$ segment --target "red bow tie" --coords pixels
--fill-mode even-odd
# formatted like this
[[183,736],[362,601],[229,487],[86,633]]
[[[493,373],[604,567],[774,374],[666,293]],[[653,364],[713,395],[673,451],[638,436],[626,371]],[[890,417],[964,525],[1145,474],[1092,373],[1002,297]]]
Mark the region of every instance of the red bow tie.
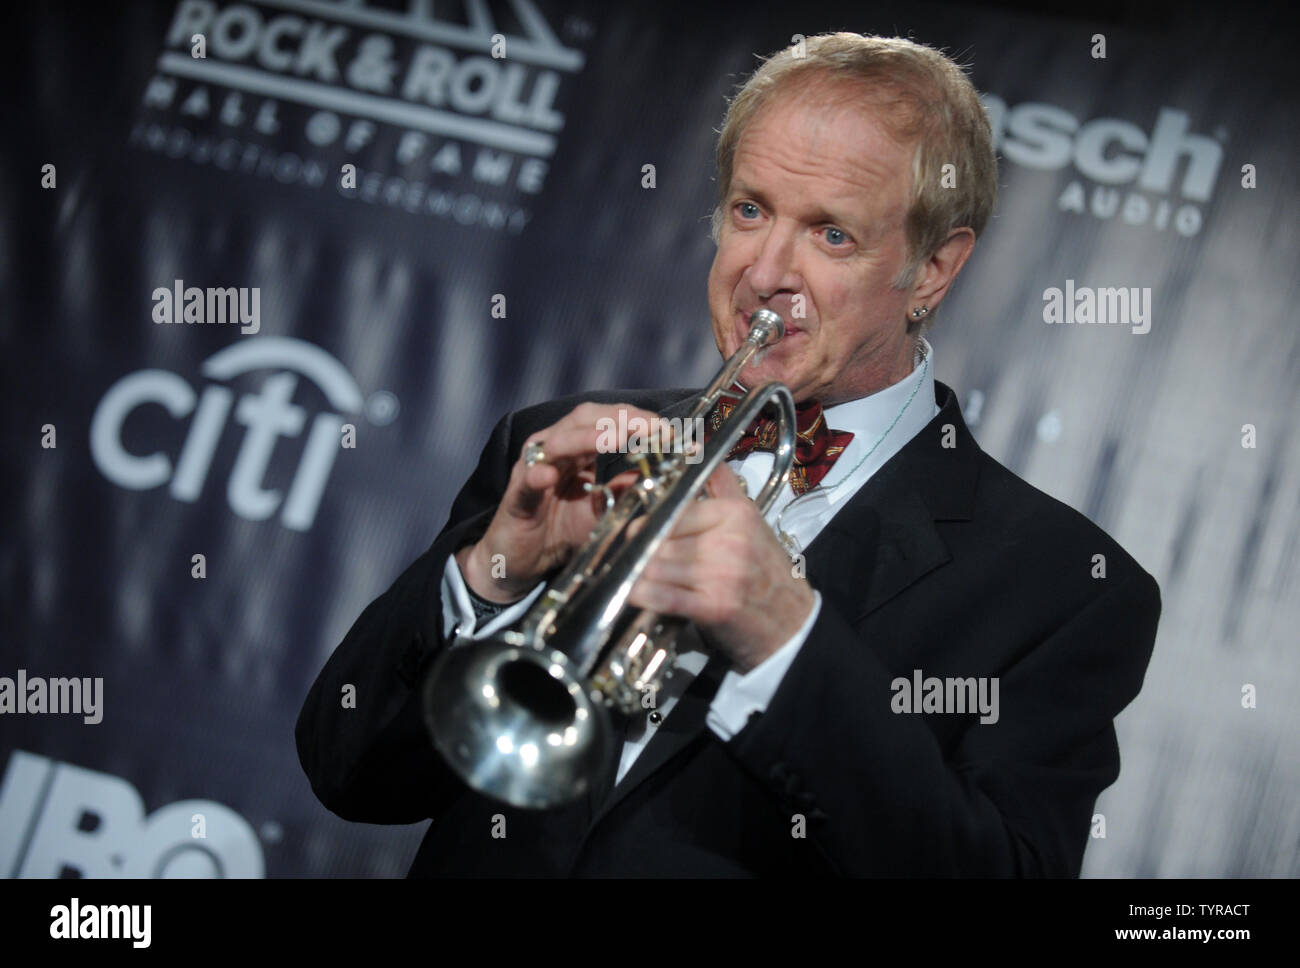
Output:
[[[820,402],[807,402],[796,406],[797,426],[795,458],[790,477],[790,486],[795,496],[800,496],[820,483],[853,437],[853,433],[829,429]],[[728,461],[756,450],[775,453],[777,438],[777,421],[764,415],[757,418],[727,456]],[[735,402],[723,396],[710,417],[709,430],[717,430],[735,408]],[[743,397],[746,391],[737,384],[732,384],[731,391]]]

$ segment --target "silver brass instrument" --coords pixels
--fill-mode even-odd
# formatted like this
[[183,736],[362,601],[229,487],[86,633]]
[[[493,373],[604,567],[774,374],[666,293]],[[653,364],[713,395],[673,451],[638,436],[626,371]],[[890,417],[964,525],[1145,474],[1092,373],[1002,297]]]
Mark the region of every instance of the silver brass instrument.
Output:
[[[689,502],[700,496],[704,484],[767,404],[776,406],[777,444],[772,471],[755,502],[765,514],[788,479],[794,458],[796,423],[793,397],[786,385],[771,381],[738,398],[729,387],[754,354],[784,337],[785,326],[778,313],[760,308],[750,318],[751,331],[699,398],[687,419],[705,418],[723,396],[737,399],[735,409],[710,435],[697,462],[680,452],[651,451],[635,460],[642,476],[615,501],[607,494],[607,509],[584,544],[518,623],[492,637],[447,648],[423,683],[424,720],[442,757],[472,789],[522,808],[547,808],[578,798],[613,760],[615,737],[606,708],[629,714],[643,710],[643,695],[659,689],[676,662],[675,640],[685,620],[626,606],[629,593]],[[646,522],[634,535],[628,531],[634,520]]]

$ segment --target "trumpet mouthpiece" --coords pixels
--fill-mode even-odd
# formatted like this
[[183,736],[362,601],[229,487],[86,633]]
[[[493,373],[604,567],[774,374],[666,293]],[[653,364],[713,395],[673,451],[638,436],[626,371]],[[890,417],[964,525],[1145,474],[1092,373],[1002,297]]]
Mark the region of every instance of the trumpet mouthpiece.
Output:
[[759,308],[752,314],[749,321],[751,327],[749,338],[756,341],[760,347],[769,345],[778,341],[785,336],[785,325],[779,314],[772,310],[765,308]]

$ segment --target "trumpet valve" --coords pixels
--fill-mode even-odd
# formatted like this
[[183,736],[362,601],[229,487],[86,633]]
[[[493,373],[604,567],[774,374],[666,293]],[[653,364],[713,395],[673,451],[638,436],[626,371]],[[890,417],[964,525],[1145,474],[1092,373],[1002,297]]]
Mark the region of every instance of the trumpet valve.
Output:
[[676,650],[669,636],[665,636],[663,622],[656,620],[652,628],[640,627],[632,629],[618,646],[610,650],[608,657],[598,672],[592,676],[592,698],[630,717],[654,707],[646,704],[644,696],[658,692],[662,685],[662,680],[671,675],[676,659]]

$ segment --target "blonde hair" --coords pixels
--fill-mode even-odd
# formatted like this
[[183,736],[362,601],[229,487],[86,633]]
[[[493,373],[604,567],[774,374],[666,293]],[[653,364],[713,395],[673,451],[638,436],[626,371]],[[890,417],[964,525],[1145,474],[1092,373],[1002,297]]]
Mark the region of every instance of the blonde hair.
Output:
[[[979,236],[991,215],[997,192],[997,165],[987,113],[963,68],[937,49],[905,39],[868,36],[842,32],[808,37],[802,48],[788,47],[767,58],[729,102],[717,142],[718,196],[712,219],[712,237],[717,243],[731,182],[736,148],[745,129],[762,107],[779,95],[831,87],[826,82],[845,81],[857,86],[848,96],[878,109],[888,134],[904,144],[915,144],[912,168],[911,204],[905,218],[907,260],[894,285],[901,290],[913,284],[919,266],[941,246],[953,229],[968,226]],[[944,187],[943,165],[954,165],[955,187]],[[836,91],[834,101],[846,102],[843,91]]]

